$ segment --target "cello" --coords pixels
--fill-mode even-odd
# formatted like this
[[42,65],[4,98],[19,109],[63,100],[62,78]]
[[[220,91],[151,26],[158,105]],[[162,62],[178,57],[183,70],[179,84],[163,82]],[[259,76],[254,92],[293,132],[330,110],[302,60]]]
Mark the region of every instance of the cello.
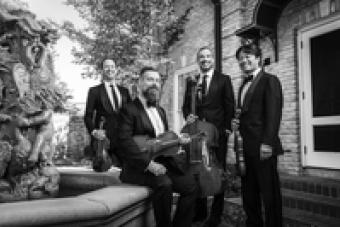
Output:
[[[195,178],[198,183],[200,190],[200,197],[205,197],[217,194],[223,191],[226,184],[225,183],[224,172],[222,164],[218,162],[216,155],[216,151],[218,147],[218,138],[219,134],[217,128],[212,124],[208,122],[196,119],[193,123],[187,124],[182,128],[181,132],[191,135],[195,135],[203,132],[205,136],[201,137],[193,138],[191,143],[184,146],[187,156],[187,160],[189,168],[189,172],[194,175]],[[202,98],[203,94],[195,79],[187,80],[188,84],[187,88],[190,89],[191,109],[191,114],[196,115],[196,95]]]
[[[95,152],[95,156],[93,160],[93,169],[97,172],[103,172],[109,170],[112,165],[112,161],[107,151],[108,150],[110,145],[110,141],[106,138],[103,140],[94,139],[93,146],[93,148]],[[101,117],[99,125],[99,129],[102,130],[105,122],[105,118],[103,117]]]

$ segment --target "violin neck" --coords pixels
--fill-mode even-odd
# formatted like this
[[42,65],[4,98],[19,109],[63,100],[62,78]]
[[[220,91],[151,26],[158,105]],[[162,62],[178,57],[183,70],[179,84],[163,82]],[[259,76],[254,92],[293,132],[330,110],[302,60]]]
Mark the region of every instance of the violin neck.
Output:
[[172,140],[164,141],[159,144],[157,145],[159,146],[154,147],[154,152],[157,152],[162,150],[165,149],[175,146],[178,146],[180,144],[179,139],[176,139]]

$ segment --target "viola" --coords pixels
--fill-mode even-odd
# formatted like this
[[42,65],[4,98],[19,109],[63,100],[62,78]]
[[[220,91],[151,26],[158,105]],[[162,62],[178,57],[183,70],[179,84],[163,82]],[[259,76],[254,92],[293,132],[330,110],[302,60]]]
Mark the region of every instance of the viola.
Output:
[[[189,167],[189,172],[194,175],[194,176],[197,181],[200,188],[200,196],[203,197],[214,195],[220,193],[224,188],[225,184],[224,171],[222,166],[217,160],[215,151],[218,147],[218,130],[214,125],[209,122],[198,120],[190,124],[186,124],[180,132],[192,135],[203,132],[205,136],[202,138],[197,138],[191,143],[183,147],[187,151],[187,156]],[[203,98],[201,91],[197,85],[197,81],[193,79],[188,81],[188,88],[190,89],[191,101],[191,113],[196,115],[196,95],[201,98]]]
[[[234,150],[236,158],[236,165],[235,163],[236,171],[237,175],[241,176],[245,176],[246,172],[246,168],[245,164],[243,148],[243,140],[240,134],[239,130],[239,126],[238,125],[233,129],[234,133]],[[235,112],[235,119],[238,120],[239,120],[241,112],[241,109],[237,108]]]
[[[141,151],[144,152],[148,153],[150,159],[155,159],[160,156],[172,156],[176,155],[180,152],[179,147],[180,149],[180,140],[177,134],[171,131],[170,131],[163,133],[156,137],[157,138],[152,138],[146,135],[137,135],[133,137],[133,139]],[[191,140],[194,140],[203,136],[205,134],[201,133],[189,136]]]
[[[93,144],[93,148],[95,152],[95,156],[93,160],[93,169],[98,172],[103,172],[109,170],[112,165],[112,161],[108,153],[108,150],[110,145],[110,141],[106,138],[102,140],[94,139]],[[102,131],[105,121],[105,119],[106,118],[102,117],[99,124],[99,129],[101,129]]]

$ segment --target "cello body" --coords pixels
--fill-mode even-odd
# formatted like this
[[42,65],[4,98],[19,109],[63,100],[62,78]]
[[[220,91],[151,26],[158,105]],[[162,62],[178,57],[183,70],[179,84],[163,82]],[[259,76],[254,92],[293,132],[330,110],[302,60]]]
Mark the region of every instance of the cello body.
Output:
[[[196,121],[190,124],[186,124],[182,129],[181,132],[191,135],[199,133],[204,133],[205,136],[192,141],[191,143],[184,146],[184,150],[186,151],[189,168],[189,172],[194,175],[200,187],[200,196],[203,197],[211,196],[219,193],[224,190],[225,182],[224,172],[222,164],[217,160],[216,151],[219,145],[218,141],[219,134],[217,128],[211,123],[196,119]],[[192,80],[188,87],[191,89],[191,113],[195,115],[196,111],[196,94],[200,92],[197,87],[197,81]],[[202,96],[202,94],[198,94],[198,96]]]

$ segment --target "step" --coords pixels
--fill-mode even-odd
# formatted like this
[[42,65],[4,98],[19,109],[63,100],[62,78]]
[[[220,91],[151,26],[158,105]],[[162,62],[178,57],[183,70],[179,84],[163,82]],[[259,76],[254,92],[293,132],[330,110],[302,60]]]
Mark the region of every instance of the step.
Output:
[[282,189],[283,205],[284,207],[291,208],[299,210],[304,210],[304,211],[312,213],[340,219],[340,199],[332,198],[303,192],[290,190],[286,189]]
[[331,179],[311,176],[296,175],[284,174],[280,174],[281,186],[282,189],[287,189],[297,191],[305,192],[305,193],[321,195],[327,197],[338,199],[340,199],[340,180]]
[[340,225],[340,219],[328,217],[300,210],[292,209],[284,207],[283,212],[283,218],[284,226],[295,227],[339,227]]

